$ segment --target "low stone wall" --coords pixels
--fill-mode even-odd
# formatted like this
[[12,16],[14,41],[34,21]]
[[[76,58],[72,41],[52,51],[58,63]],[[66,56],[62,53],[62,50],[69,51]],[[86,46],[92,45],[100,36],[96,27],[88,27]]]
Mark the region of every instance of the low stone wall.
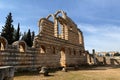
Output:
[[0,66],[14,66],[16,68],[36,68],[42,66],[57,67],[61,66],[60,65],[59,60],[60,62],[59,58],[59,55],[55,54],[57,55],[42,54],[41,54],[37,52],[23,52],[25,53],[20,52],[8,51],[0,51]]
[[112,66],[116,65],[120,65],[120,57],[115,56],[113,57],[96,57],[97,61],[98,60],[97,64],[110,65]]
[[0,68],[0,80],[13,80],[14,76],[14,67],[7,66],[3,66],[1,67]]
[[120,57],[106,57],[106,63],[109,65],[120,65]]
[[[25,69],[36,68],[44,66],[49,67],[55,68],[60,67],[61,67],[61,63],[60,63],[61,61],[60,54],[52,54],[44,53],[40,53],[37,51],[32,51],[22,52],[9,50],[9,51],[7,50],[3,50],[5,51],[0,51],[0,66],[14,66],[16,70],[17,69],[21,69],[21,68]],[[79,65],[84,64],[86,63],[86,59],[85,56],[81,55],[82,56],[78,55],[73,55],[75,56],[71,55],[72,56],[67,55],[66,60],[66,62],[65,60],[67,66],[75,65]]]
[[69,66],[82,65],[87,63],[86,58],[82,56],[81,57],[78,55],[74,56],[76,57],[73,56],[68,58],[67,61],[67,65]]

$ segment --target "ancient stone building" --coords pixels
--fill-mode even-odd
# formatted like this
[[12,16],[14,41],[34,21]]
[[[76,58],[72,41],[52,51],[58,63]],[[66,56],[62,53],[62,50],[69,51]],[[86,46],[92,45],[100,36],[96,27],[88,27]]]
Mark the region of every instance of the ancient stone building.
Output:
[[[50,58],[53,59],[53,62],[57,61],[58,62],[54,64],[59,64],[59,61],[61,66],[65,66],[73,64],[73,65],[83,63],[85,63],[85,56],[84,51],[85,53],[84,44],[83,35],[80,29],[78,29],[76,24],[70,19],[64,11],[58,10],[55,14],[51,14],[46,17],[47,18],[42,18],[40,19],[38,24],[39,28],[39,33],[35,38],[34,44],[33,47],[38,48],[40,49],[40,53],[44,55],[50,55],[49,59]],[[52,20],[50,19],[51,17],[52,19]]]
[[35,36],[32,48],[27,47],[26,43],[23,41],[17,41],[12,44],[13,45],[8,45],[6,39],[2,37],[0,37],[0,65],[11,65],[17,67],[32,67],[47,66],[52,67],[69,66],[73,66],[77,65],[86,64],[87,63],[86,54],[87,56],[84,46],[84,42],[83,35],[81,30],[77,28],[77,26],[67,15],[64,11],[60,10],[55,13],[56,14],[51,14],[49,15],[45,18],[41,18],[38,23],[39,28],[39,32],[37,36]]

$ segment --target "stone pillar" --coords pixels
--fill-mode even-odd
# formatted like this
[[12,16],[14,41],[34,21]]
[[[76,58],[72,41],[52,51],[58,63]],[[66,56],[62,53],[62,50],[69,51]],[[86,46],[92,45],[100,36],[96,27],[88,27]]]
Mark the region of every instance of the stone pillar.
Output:
[[61,24],[61,38],[64,39],[65,37],[64,25]]
[[3,46],[6,46],[2,43],[1,42],[0,50],[4,50],[6,48]]
[[87,62],[86,60],[87,65],[88,64],[91,64],[91,57],[88,51],[85,51],[86,57]]
[[79,44],[85,45],[84,44],[84,42],[82,32],[78,32],[79,36]]
[[54,24],[54,36],[57,37],[58,37],[58,24],[57,19],[55,19]]
[[80,33],[81,32],[78,32],[79,36],[79,44],[82,44],[82,37]]
[[68,40],[68,27],[66,25],[64,30],[65,32],[65,40]]
[[95,51],[93,48],[92,53],[93,51],[93,56],[94,64],[97,64],[96,60]]
[[82,39],[82,44],[84,47],[84,38],[82,33],[81,31],[81,37],[82,35],[81,41]]

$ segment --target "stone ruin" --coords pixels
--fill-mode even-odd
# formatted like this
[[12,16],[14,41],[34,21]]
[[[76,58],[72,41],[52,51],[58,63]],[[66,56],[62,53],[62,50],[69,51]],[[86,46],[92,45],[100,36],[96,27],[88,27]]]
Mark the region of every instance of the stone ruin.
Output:
[[62,67],[73,66],[82,65],[87,63],[87,51],[85,51],[84,44],[83,34],[82,32],[72,20],[71,18],[67,16],[67,15],[64,11],[60,10],[55,13],[56,14],[51,14],[49,15],[45,18],[41,18],[38,23],[39,28],[39,32],[37,36],[35,36],[34,40],[33,45],[32,47],[28,47],[24,41],[17,41],[12,44],[13,45],[8,45],[6,38],[0,37],[0,66],[13,66],[16,68],[36,68],[41,66],[52,67],[52,68],[57,67]]
[[120,56],[115,56],[116,52],[95,52],[94,48],[93,51],[93,53],[91,54],[88,53],[87,58],[87,63],[90,65],[97,65],[100,66],[98,65],[102,66],[100,65],[104,66],[102,65],[106,66],[104,65],[111,66],[120,66]]
[[8,66],[3,66],[5,67],[0,67],[0,80],[14,80],[14,67]]

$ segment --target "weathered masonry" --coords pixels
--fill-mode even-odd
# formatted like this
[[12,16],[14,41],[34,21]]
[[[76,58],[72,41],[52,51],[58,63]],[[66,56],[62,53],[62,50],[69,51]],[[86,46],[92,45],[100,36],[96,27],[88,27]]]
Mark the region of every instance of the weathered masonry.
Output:
[[14,68],[9,66],[4,66],[6,67],[0,67],[0,80],[14,80],[14,77],[13,79],[14,75]]
[[41,18],[38,23],[39,28],[39,32],[37,36],[34,38],[33,47],[31,48],[27,47],[26,43],[23,41],[17,41],[12,44],[13,45],[8,45],[6,39],[2,37],[0,37],[0,65],[11,65],[19,68],[24,67],[34,67],[45,66],[52,67],[69,66],[73,66],[77,65],[86,64],[87,62],[86,56],[87,56],[84,46],[84,42],[83,35],[81,30],[77,28],[77,26],[67,15],[64,11],[60,10],[55,13],[56,14],[51,14],[49,15],[45,18]]
[[40,49],[40,53],[44,55],[46,55],[49,57],[46,60],[47,63],[48,61],[48,64],[53,64],[55,66],[60,66],[58,65],[65,66],[81,64],[84,64],[86,62],[85,57],[85,53],[83,35],[80,29],[78,29],[76,24],[70,19],[64,11],[58,10],[55,14],[51,14],[49,15],[45,18],[41,18],[39,21],[39,33],[35,38],[33,47]]

